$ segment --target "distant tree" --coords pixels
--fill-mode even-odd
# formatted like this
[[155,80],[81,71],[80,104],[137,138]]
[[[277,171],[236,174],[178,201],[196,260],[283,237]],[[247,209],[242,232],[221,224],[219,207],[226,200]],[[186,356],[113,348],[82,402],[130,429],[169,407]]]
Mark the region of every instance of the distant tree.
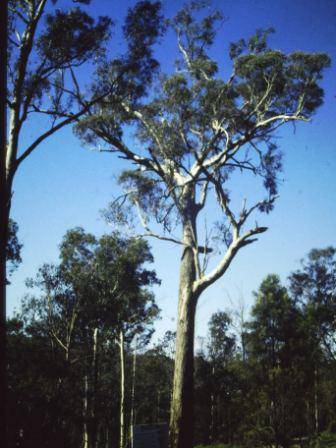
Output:
[[231,333],[228,332],[231,330],[232,321],[231,317],[225,312],[217,312],[212,315],[209,322],[209,334],[208,353],[209,359],[213,360],[213,362],[216,362],[221,365],[228,361],[232,355],[235,349],[235,336]]
[[[7,243],[6,260],[9,265],[8,274],[10,275],[18,266],[22,262],[21,255],[22,244],[19,242],[17,234],[18,232],[18,226],[16,222],[11,219],[9,221],[9,234]],[[8,283],[8,278],[7,281]]]
[[172,388],[173,370],[173,358],[168,347],[170,344],[172,332],[166,332],[162,340],[156,343],[154,347],[139,355],[138,362],[138,371],[136,381],[135,422],[139,424],[164,423],[168,421],[169,417],[169,411]]
[[67,446],[73,448],[80,444],[80,435],[74,431],[71,423],[80,417],[81,390],[78,386],[78,366],[64,362],[63,352],[52,348],[49,335],[45,331],[45,327],[36,319],[23,320],[19,315],[7,321],[7,331],[8,349],[7,353],[8,373],[7,408],[8,413],[7,426],[7,448],[19,447],[28,448],[32,446],[44,446],[50,448],[55,448],[59,446]]
[[[221,433],[230,426],[228,421],[225,421],[229,414],[224,411],[228,408],[229,395],[228,388],[230,385],[230,374],[228,366],[235,353],[236,344],[235,337],[231,332],[232,321],[229,315],[225,312],[217,312],[212,315],[209,324],[209,334],[208,353],[211,369],[211,405],[210,412],[211,418],[209,432],[210,442],[218,441]],[[223,408],[220,411],[219,407]],[[219,418],[220,414],[222,418]]]
[[83,447],[95,448],[101,428],[99,417],[103,411],[99,401],[102,371],[101,364],[107,346],[117,343],[119,347],[120,407],[121,426],[120,431],[120,446],[125,444],[126,427],[125,364],[125,351],[136,334],[145,343],[149,341],[153,331],[152,324],[159,312],[150,288],[158,282],[155,272],[146,267],[153,259],[147,243],[139,239],[124,239],[119,234],[104,235],[98,239],[81,228],[75,228],[67,232],[60,247],[60,265],[44,265],[39,271],[37,278],[29,282],[30,286],[40,289],[40,296],[28,297],[22,309],[25,322],[33,321],[49,337],[52,344],[57,346],[63,355],[67,365],[77,364],[82,377],[82,388],[83,402],[76,405],[82,408],[83,419]]
[[[248,219],[255,212],[271,212],[277,195],[277,175],[281,167],[281,156],[273,137],[278,128],[289,123],[308,121],[323,101],[323,91],[319,84],[325,67],[329,67],[330,59],[326,54],[311,54],[298,51],[288,55],[267,46],[267,37],[272,30],[260,30],[247,41],[243,39],[229,47],[233,70],[228,80],[221,76],[217,62],[212,60],[208,52],[216,37],[216,26],[222,16],[218,11],[201,19],[200,2],[193,2],[182,9],[170,23],[176,34],[179,54],[175,72],[171,75],[159,74],[149,95],[140,101],[120,94],[116,90],[96,107],[96,112],[83,118],[77,129],[84,139],[91,143],[97,140],[106,144],[106,150],[132,162],[136,167],[121,174],[120,183],[125,187],[125,195],[114,201],[109,212],[114,217],[118,217],[124,226],[130,221],[121,214],[126,199],[137,208],[147,236],[153,236],[182,246],[174,381],[170,428],[172,448],[191,448],[193,436],[193,373],[194,323],[198,299],[203,291],[224,275],[237,253],[244,247],[256,241],[256,235],[266,232],[267,228],[257,225],[247,226]],[[244,200],[242,209],[236,207],[235,201],[230,202],[229,181],[231,177],[251,174],[260,179],[266,190],[265,198]],[[200,214],[208,209],[211,194],[218,206],[218,213],[211,212],[215,222],[211,234],[217,233],[216,245],[223,243],[224,253],[213,271],[207,272],[208,256],[212,251],[208,234],[203,245],[199,238]],[[114,65],[103,67],[96,85],[104,90],[117,79]],[[136,149],[124,132],[128,126],[137,136],[142,151]],[[151,227],[151,218],[163,226],[164,232],[158,235]],[[181,238],[173,236],[175,223],[181,226]],[[208,219],[207,226],[210,232],[211,225]]]
[[249,434],[261,443],[270,444],[287,448],[291,445],[295,437],[306,435],[302,417],[306,415],[305,410],[305,399],[307,395],[307,379],[309,375],[311,359],[310,353],[311,349],[303,323],[303,318],[299,310],[291,299],[285,287],[281,285],[279,278],[275,275],[269,275],[262,282],[256,297],[256,302],[252,310],[252,320],[249,324],[249,332],[247,336],[250,367],[254,372],[256,384],[250,398],[260,407],[255,410],[254,430]]
[[312,388],[313,392],[311,398],[313,413],[313,418],[308,419],[313,421],[313,434],[317,437],[320,431],[320,425],[333,420],[333,411],[324,404],[334,400],[335,396],[332,384],[325,390],[323,383],[330,376],[325,372],[336,372],[336,250],[333,246],[322,249],[313,249],[301,263],[301,269],[294,272],[289,277],[291,294],[302,310],[307,338],[310,342],[311,350],[311,362],[310,367]]
[[289,278],[290,282],[290,289],[293,296],[303,308],[309,319],[316,337],[318,338],[327,355],[336,361],[336,255],[336,248],[332,247],[328,247],[324,249],[314,249],[310,251],[306,259],[302,260],[300,269],[292,273]]

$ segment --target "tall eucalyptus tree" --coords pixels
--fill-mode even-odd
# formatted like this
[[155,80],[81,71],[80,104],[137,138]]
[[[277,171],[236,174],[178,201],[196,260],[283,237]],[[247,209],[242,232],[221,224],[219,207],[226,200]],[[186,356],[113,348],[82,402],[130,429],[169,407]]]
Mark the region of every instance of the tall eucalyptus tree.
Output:
[[[319,84],[323,70],[331,62],[326,54],[311,54],[298,51],[288,55],[268,47],[267,38],[271,30],[260,30],[247,41],[242,40],[230,46],[232,73],[227,79],[223,76],[218,63],[210,57],[209,51],[216,36],[216,24],[223,19],[219,11],[203,17],[198,2],[193,2],[176,15],[169,23],[177,38],[178,59],[173,74],[158,73],[149,94],[145,100],[119,94],[117,89],[94,107],[95,113],[86,115],[79,124],[77,130],[86,141],[92,142],[96,140],[106,144],[106,150],[132,162],[134,167],[120,175],[120,182],[125,189],[125,195],[114,200],[110,208],[110,214],[125,226],[130,220],[122,215],[127,202],[134,206],[145,229],[144,235],[158,238],[178,244],[182,250],[180,273],[175,366],[170,428],[171,448],[191,448],[193,436],[193,363],[195,314],[199,297],[206,289],[224,275],[238,252],[257,240],[256,236],[266,231],[267,227],[247,223],[253,214],[268,213],[273,209],[277,194],[277,175],[281,169],[281,154],[273,138],[278,128],[292,123],[309,121],[314,112],[323,103],[323,91]],[[231,180],[250,177],[264,185],[267,194],[253,198],[249,188],[242,192],[243,204],[241,208],[232,200],[229,188]],[[222,245],[222,254],[213,270],[208,269],[209,254],[214,253],[208,233],[202,242],[199,231],[201,218],[216,203],[219,211],[208,214],[207,229],[213,216],[212,234],[216,237],[215,245]],[[97,86],[97,95],[102,87],[116,82],[118,68],[111,64],[102,68]],[[124,137],[127,128],[136,133],[137,143]],[[162,235],[153,230],[152,222],[163,226]],[[174,235],[175,224],[180,232],[180,238]]]

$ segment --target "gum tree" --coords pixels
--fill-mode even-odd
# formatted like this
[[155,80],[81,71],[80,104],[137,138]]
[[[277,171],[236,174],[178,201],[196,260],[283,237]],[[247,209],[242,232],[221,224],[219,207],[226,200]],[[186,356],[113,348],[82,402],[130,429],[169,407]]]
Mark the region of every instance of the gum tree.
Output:
[[[20,165],[40,144],[88,110],[88,106],[94,97],[81,98],[79,92],[79,85],[76,79],[76,69],[89,61],[101,48],[107,38],[111,21],[105,17],[99,18],[96,23],[85,11],[78,7],[65,11],[56,8],[57,0],[10,0],[5,2],[6,13],[8,8],[8,21],[5,25],[8,29],[8,36],[5,32],[1,44],[1,53],[3,68],[1,83],[4,88],[4,113],[8,115],[8,125],[6,130],[6,118],[1,127],[1,145],[0,254],[0,346],[5,350],[6,290],[6,249],[10,232],[10,212],[13,193],[13,183],[15,175]],[[32,140],[24,143],[22,137],[28,127],[31,131],[34,114],[38,120],[48,117],[46,126],[33,136]],[[1,413],[4,414],[5,400],[5,381],[2,381],[1,396]],[[5,364],[1,362],[1,375],[5,378]],[[87,0],[78,0],[73,3],[91,3]],[[7,79],[3,78],[6,69],[7,65]]]
[[[6,289],[6,263],[5,250],[9,236],[9,221],[12,198],[14,193],[13,184],[17,171],[30,155],[55,134],[73,123],[90,110],[93,104],[107,92],[100,92],[100,96],[84,87],[79,71],[83,72],[84,67],[89,73],[93,68],[93,64],[102,58],[104,53],[103,49],[110,35],[111,19],[105,16],[99,18],[95,21],[82,5],[89,5],[92,0],[70,0],[65,3],[54,0],[10,0],[3,5],[9,9],[8,36],[4,35],[1,41],[1,57],[4,65],[7,53],[7,94],[3,100],[7,107],[8,126],[1,125],[1,150],[0,249],[0,310],[1,320],[0,346],[5,347]],[[119,92],[121,92],[122,79],[127,79],[128,93],[134,88],[134,95],[141,93],[133,80],[142,76],[142,83],[146,84],[148,68],[152,65],[148,62],[150,51],[147,47],[148,42],[153,42],[159,33],[160,23],[159,4],[141,0],[129,11],[123,30],[127,43],[124,55],[116,59],[115,63],[118,67]],[[1,85],[6,86],[5,69],[1,71]],[[1,374],[4,375],[5,364],[1,363]],[[6,26],[6,15],[4,10],[3,18]],[[133,25],[132,29],[128,26],[129,22]]]
[[[310,54],[298,51],[288,55],[268,47],[267,36],[272,30],[260,30],[247,41],[243,40],[229,46],[233,72],[227,78],[223,75],[218,62],[212,59],[208,52],[216,36],[216,24],[223,19],[218,11],[200,19],[202,12],[197,4],[193,3],[180,11],[170,24],[177,37],[178,57],[173,74],[159,73],[146,100],[139,101],[131,96],[118,95],[117,90],[97,106],[93,115],[87,115],[78,126],[77,130],[86,141],[105,143],[104,151],[108,151],[132,162],[134,166],[119,177],[126,194],[114,200],[108,212],[115,221],[117,217],[124,226],[130,221],[122,214],[127,203],[134,206],[145,229],[144,235],[158,238],[178,244],[182,251],[180,266],[176,352],[170,427],[170,444],[172,448],[191,448],[193,438],[193,363],[195,314],[199,297],[211,285],[224,275],[236,255],[242,248],[255,242],[257,236],[268,229],[264,226],[248,224],[252,215],[271,212],[277,196],[277,175],[281,168],[281,155],[273,138],[278,128],[292,123],[308,121],[323,101],[323,91],[319,85],[323,69],[330,64],[326,54]],[[247,198],[249,191],[242,191],[243,206],[239,208],[230,193],[230,180],[252,176],[255,182],[261,181],[265,189],[265,196]],[[208,233],[200,238],[200,222],[208,207],[216,204],[218,209],[207,218],[207,228],[210,229],[210,219],[214,216],[212,231],[217,247],[222,242],[222,252],[213,268],[208,270],[209,255],[214,253]],[[112,65],[102,68],[98,85],[103,86],[115,81],[118,71]],[[122,137],[127,126],[135,133],[137,144]],[[152,223],[162,225],[164,231],[160,234],[153,230]],[[174,230],[181,234],[175,237]]]

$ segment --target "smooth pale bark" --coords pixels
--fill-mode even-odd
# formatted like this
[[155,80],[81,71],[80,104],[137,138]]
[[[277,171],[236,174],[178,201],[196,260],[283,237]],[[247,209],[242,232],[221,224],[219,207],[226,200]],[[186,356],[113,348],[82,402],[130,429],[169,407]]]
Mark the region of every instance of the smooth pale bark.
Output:
[[105,444],[105,448],[109,448],[109,429],[107,425],[106,430],[106,437]]
[[179,299],[175,362],[171,411],[170,434],[170,440],[171,448],[191,448],[193,440],[193,410],[194,406],[193,399],[194,343],[194,328],[196,304],[196,297],[192,294],[190,278],[193,273],[193,263],[191,259],[193,256],[191,249],[186,249],[183,256],[181,268],[180,295]]
[[135,392],[136,374],[137,352],[137,336],[135,336],[134,345],[133,359],[132,368],[132,379],[131,396],[131,400],[130,421],[130,429],[129,433],[130,443],[131,447],[133,448],[133,438],[134,434],[133,432],[135,421],[135,408],[134,410],[135,402]]
[[[97,350],[98,346],[98,328],[94,328],[92,335],[92,359],[90,363],[86,361],[86,372],[84,376],[84,382],[83,413],[83,448],[96,448],[97,432],[97,425],[95,407],[96,398],[95,396],[97,388],[98,370]],[[91,339],[90,337],[89,348],[91,343]]]
[[124,439],[125,433],[125,368],[124,345],[124,335],[122,329],[119,334],[119,338],[120,360],[120,431],[119,444],[119,448],[124,448],[125,442],[125,437]]
[[224,275],[238,251],[243,247],[256,241],[255,235],[265,232],[267,228],[257,226],[240,235],[241,226],[245,223],[246,217],[238,223],[228,209],[224,192],[220,192],[223,196],[221,200],[221,204],[230,220],[233,227],[233,239],[224,255],[216,267],[207,275],[202,274],[199,264],[199,252],[204,253],[206,248],[198,245],[196,222],[198,213],[203,207],[202,202],[197,203],[195,199],[195,185],[189,184],[183,186],[183,192],[179,200],[179,212],[182,219],[182,226],[183,230],[182,243],[184,248],[180,266],[180,270],[176,348],[172,398],[170,421],[170,448],[193,448],[193,381],[194,359],[194,330],[197,301],[202,292]]
[[184,213],[183,236],[184,250],[182,256],[180,268],[177,330],[176,341],[176,349],[170,424],[170,448],[192,448],[193,444],[193,421],[194,399],[193,395],[194,383],[193,372],[194,374],[194,329],[197,300],[197,296],[193,290],[193,286],[196,278],[195,256],[193,248],[197,242],[196,227],[196,218],[197,212],[194,205],[193,195],[190,193],[183,198]]
[[83,409],[83,448],[88,448],[89,446],[89,437],[87,419],[88,421],[88,376],[87,373],[84,377],[84,388]]

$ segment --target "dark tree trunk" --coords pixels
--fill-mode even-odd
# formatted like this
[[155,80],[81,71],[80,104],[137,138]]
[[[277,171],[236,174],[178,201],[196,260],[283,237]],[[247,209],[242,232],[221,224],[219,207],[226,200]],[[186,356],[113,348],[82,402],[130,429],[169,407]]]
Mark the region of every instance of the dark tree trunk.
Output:
[[6,395],[7,391],[6,370],[6,328],[6,250],[8,234],[9,212],[8,196],[6,186],[6,124],[6,105],[7,79],[6,75],[7,65],[7,30],[8,2],[4,0],[1,5],[0,24],[1,35],[0,54],[1,63],[0,76],[0,95],[1,101],[0,122],[0,150],[1,154],[0,165],[0,256],[0,385],[0,423],[0,446],[6,446]]
[[92,448],[96,448],[97,444],[98,429],[97,410],[97,404],[98,382],[98,328],[95,328],[93,332],[93,358],[92,362],[93,378],[92,390],[91,409],[91,423],[92,421],[91,430],[91,442],[90,444]]
[[120,448],[124,448],[125,444],[125,362],[124,339],[124,335],[123,330],[120,330],[119,337],[120,361],[120,416],[119,414],[120,422],[119,447]]
[[214,387],[215,381],[214,383],[215,371],[215,366],[213,362],[212,371],[212,390],[210,400],[211,405],[210,410],[210,419],[209,436],[209,440],[211,445],[214,441],[214,428],[215,408],[215,394]]

